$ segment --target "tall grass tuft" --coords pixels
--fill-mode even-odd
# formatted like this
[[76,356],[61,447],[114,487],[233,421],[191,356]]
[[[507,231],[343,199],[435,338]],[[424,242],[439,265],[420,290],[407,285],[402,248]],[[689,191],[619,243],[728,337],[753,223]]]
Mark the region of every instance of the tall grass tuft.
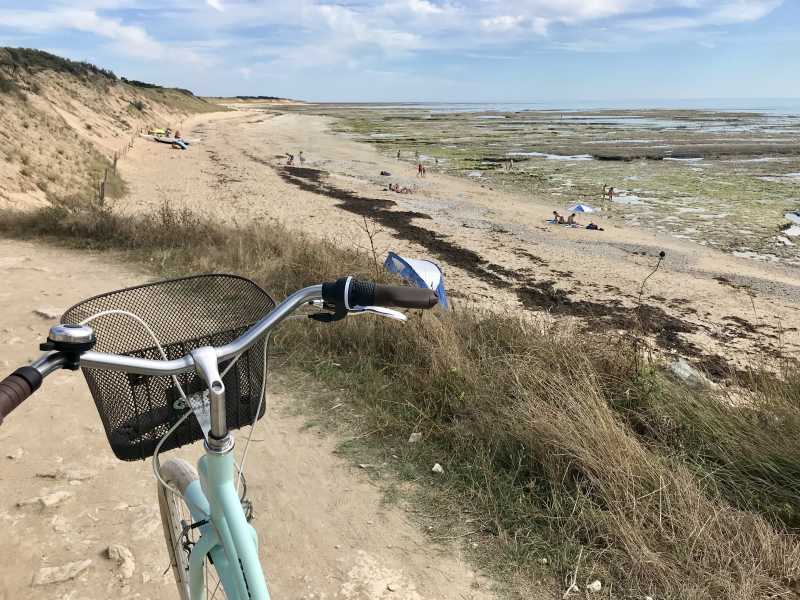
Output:
[[[616,598],[737,599],[793,597],[800,573],[797,502],[800,458],[800,378],[788,372],[780,377],[755,372],[746,386],[719,388],[686,385],[667,374],[656,361],[645,360],[622,338],[588,334],[527,314],[497,314],[464,304],[450,314],[414,314],[407,325],[356,317],[334,326],[303,322],[290,322],[275,339],[290,364],[315,374],[332,387],[344,388],[351,413],[375,445],[394,449],[399,471],[427,490],[453,524],[463,523],[468,514],[485,561],[517,582],[540,576],[540,557],[548,557],[560,598],[575,573],[577,585],[598,577]],[[47,237],[75,246],[118,250],[166,275],[225,270],[250,276],[278,296],[310,283],[333,279],[343,274],[375,275],[369,256],[294,232],[274,223],[256,222],[239,227],[222,227],[188,211],[176,211],[165,206],[157,214],[126,218],[110,212],[54,208],[28,214],[5,214],[0,227],[5,234]],[[445,467],[442,477],[429,474],[434,460]],[[405,443],[411,431],[423,434],[421,443]]]

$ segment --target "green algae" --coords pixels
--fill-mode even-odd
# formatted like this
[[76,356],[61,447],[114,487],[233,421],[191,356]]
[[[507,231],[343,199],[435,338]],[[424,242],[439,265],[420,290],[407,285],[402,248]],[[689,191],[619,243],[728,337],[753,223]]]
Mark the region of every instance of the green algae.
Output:
[[[741,252],[800,265],[800,237],[794,241],[781,235],[785,211],[800,209],[800,179],[783,178],[782,174],[800,172],[800,148],[795,141],[800,134],[800,119],[775,121],[753,113],[728,113],[708,111],[610,111],[571,113],[566,117],[553,111],[441,113],[409,107],[334,105],[315,105],[292,109],[336,117],[334,129],[371,144],[393,159],[399,150],[404,160],[424,162],[429,168],[456,175],[471,174],[473,179],[489,186],[512,190],[559,209],[572,202],[586,202],[604,207],[605,214],[636,226],[652,228],[731,252]],[[620,195],[617,202],[606,202],[601,195],[605,185],[613,186]],[[566,159],[590,154],[593,160]]]

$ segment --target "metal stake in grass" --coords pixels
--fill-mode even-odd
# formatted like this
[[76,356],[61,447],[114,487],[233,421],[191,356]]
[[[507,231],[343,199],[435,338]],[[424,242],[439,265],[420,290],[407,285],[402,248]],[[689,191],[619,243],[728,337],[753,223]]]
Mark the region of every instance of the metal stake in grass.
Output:
[[666,255],[662,249],[659,254],[659,258],[657,263],[653,270],[649,273],[642,283],[638,297],[637,304],[640,309],[641,305],[641,301],[645,286],[650,277],[656,273]]
[[[666,255],[663,250],[659,252],[659,258],[657,263],[653,270],[646,276],[641,285],[637,300],[637,308],[636,312],[639,329],[639,334],[642,340],[645,338],[645,331],[643,322],[641,308],[642,310],[642,298],[647,281],[657,272]],[[638,369],[639,354],[637,350],[636,355],[636,359],[637,371]],[[640,340],[635,340],[635,344],[638,346]]]

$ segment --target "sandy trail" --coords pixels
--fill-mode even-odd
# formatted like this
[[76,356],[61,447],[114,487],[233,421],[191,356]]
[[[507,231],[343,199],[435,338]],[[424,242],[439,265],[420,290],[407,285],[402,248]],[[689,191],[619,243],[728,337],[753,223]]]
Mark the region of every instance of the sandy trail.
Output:
[[[60,372],[48,379],[38,394],[12,414],[0,428],[0,480],[2,487],[0,518],[8,552],[0,567],[0,600],[43,598],[73,600],[120,598],[154,599],[176,597],[164,546],[150,462],[124,463],[116,460],[107,444],[96,410],[80,373]],[[472,572],[457,555],[432,546],[399,506],[383,506],[381,493],[362,472],[334,454],[337,438],[308,425],[295,411],[296,402],[280,382],[272,391],[268,413],[255,433],[246,471],[256,515],[255,524],[262,542],[262,558],[274,598],[371,600],[389,598],[407,600],[489,598],[486,579]],[[0,349],[0,362],[4,374],[37,356],[39,343],[53,321],[33,313],[41,308],[62,310],[84,297],[147,280],[147,275],[97,254],[56,249],[5,239],[0,242],[0,270],[5,282],[0,326],[7,341]],[[32,577],[43,567],[60,566],[90,559],[91,565],[71,581],[32,587]],[[123,544],[134,554],[135,572],[127,580],[105,555],[108,545]],[[19,502],[60,492],[70,494],[65,501],[52,507],[18,506]],[[196,444],[175,453],[194,459],[200,451]]]
[[[567,316],[600,316],[611,329],[632,329],[631,306],[636,304],[642,282],[655,265],[660,250],[667,252],[667,260],[648,282],[643,298],[651,307],[645,313],[663,349],[678,347],[682,352],[704,358],[712,368],[720,356],[746,362],[800,349],[800,274],[797,269],[754,262],[645,229],[618,227],[612,219],[596,218],[606,231],[596,232],[545,224],[554,206],[460,178],[430,171],[426,179],[415,178],[415,165],[381,156],[374,148],[332,131],[336,124],[330,118],[249,110],[200,116],[185,125],[197,142],[187,153],[140,143],[124,162],[121,170],[132,191],[119,207],[125,210],[152,210],[165,201],[233,222],[273,219],[317,235],[333,237],[343,244],[366,246],[363,215],[368,213],[383,229],[377,239],[380,250],[394,249],[412,256],[432,256],[445,267],[450,294],[514,309],[522,305]],[[305,151],[305,169],[285,169],[285,152],[296,153]],[[408,196],[385,190],[390,181],[416,189]],[[380,170],[390,170],[392,177],[380,177]]]

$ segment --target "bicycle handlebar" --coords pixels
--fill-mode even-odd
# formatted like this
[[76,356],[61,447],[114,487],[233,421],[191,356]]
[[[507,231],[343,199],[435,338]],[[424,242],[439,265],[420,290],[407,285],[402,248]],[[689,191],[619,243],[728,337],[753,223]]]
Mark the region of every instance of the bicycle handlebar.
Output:
[[359,307],[373,306],[430,309],[438,303],[438,298],[433,290],[406,286],[385,285],[359,281],[347,276],[347,278],[341,278],[335,282],[322,284],[322,297],[325,302],[341,309],[350,310]]
[[39,371],[32,367],[28,366],[20,368],[0,382],[0,425],[3,421],[6,416],[7,416],[38,389],[41,384],[43,378]]
[[[438,299],[433,290],[403,286],[383,285],[357,281],[349,276],[330,283],[310,286],[293,293],[238,338],[227,345],[213,349],[219,362],[231,359],[245,351],[302,305],[320,299],[344,313],[357,307],[378,306],[428,309],[436,305]],[[69,368],[90,368],[123,371],[127,373],[152,376],[164,376],[177,375],[193,369],[196,363],[190,354],[174,360],[153,360],[115,354],[97,352],[89,350],[80,354],[79,362],[66,361],[61,352],[49,352],[28,366],[20,368],[0,383],[0,421],[38,389],[44,377],[70,363]]]
[[[89,351],[81,355],[80,364],[81,368],[95,368],[122,371],[133,374],[156,376],[176,375],[194,369],[194,359],[188,354],[182,358],[165,361]],[[322,285],[314,285],[293,293],[238,338],[225,346],[214,348],[219,362],[230,359],[240,354],[257,342],[260,337],[273,328],[302,305],[322,297]]]

